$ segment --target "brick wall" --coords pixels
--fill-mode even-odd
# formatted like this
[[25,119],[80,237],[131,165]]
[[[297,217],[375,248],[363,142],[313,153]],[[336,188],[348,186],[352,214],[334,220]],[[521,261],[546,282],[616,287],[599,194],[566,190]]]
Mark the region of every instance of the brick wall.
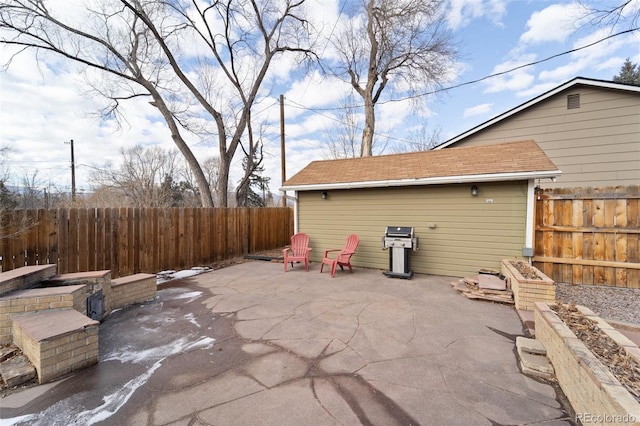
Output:
[[53,288],[43,288],[23,290],[16,291],[7,295],[0,297],[0,344],[11,343],[12,339],[12,318],[19,315],[53,309],[73,309],[81,313],[86,313],[86,290],[84,285],[76,285]]
[[554,303],[556,299],[555,292],[555,282],[538,270],[537,271],[541,279],[528,279],[522,276],[518,270],[511,264],[511,260],[503,258],[502,263],[501,272],[506,278],[513,292],[516,309],[530,311],[534,310],[534,302],[543,302]]
[[617,423],[622,424],[640,425],[640,403],[622,386],[605,365],[600,362],[551,309],[547,303],[536,302],[534,312],[536,338],[542,342],[547,351],[547,356],[553,365],[558,383],[567,397],[575,412],[576,418],[584,423],[603,424]]
[[0,296],[22,289],[26,289],[38,286],[41,281],[55,275],[57,266],[54,264],[46,264],[44,265],[38,265],[26,266],[5,272],[0,272]]
[[129,276],[111,280],[111,297],[109,303],[112,310],[125,307],[136,303],[140,303],[155,298],[157,293],[156,275],[150,274],[137,274]]
[[[52,311],[44,313],[24,315],[13,319],[13,336],[14,342],[30,360],[37,370],[39,383],[45,383],[79,369],[98,362],[99,353],[98,322],[90,319],[76,311],[70,309],[59,311]],[[54,323],[58,327],[54,330],[46,325]]]
[[110,305],[111,297],[111,270],[102,270],[100,271],[94,271],[71,273],[56,275],[42,283],[47,287],[61,286],[78,285],[85,285],[87,297],[101,290],[103,293],[103,311],[102,320],[108,315],[112,309]]

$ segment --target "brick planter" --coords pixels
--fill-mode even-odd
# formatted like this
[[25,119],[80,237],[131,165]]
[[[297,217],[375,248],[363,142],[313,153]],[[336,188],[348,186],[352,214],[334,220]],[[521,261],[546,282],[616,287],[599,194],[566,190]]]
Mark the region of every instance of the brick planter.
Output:
[[[577,420],[584,424],[615,424],[640,425],[640,403],[620,383],[605,365],[595,357],[585,345],[556,314],[547,303],[536,302],[534,311],[536,338],[543,344],[547,351],[547,356],[553,365],[558,383],[574,409]],[[640,362],[640,349],[632,342],[586,308],[578,307],[584,314],[598,323],[600,328],[620,345],[625,347],[628,353]]]
[[99,353],[98,321],[93,320],[72,309],[47,311],[15,317],[13,321],[13,336],[14,342],[24,353],[36,368],[40,385],[46,383],[64,375],[93,364],[98,363]]
[[501,273],[507,278],[507,282],[513,292],[516,309],[530,311],[534,310],[534,302],[544,302],[555,303],[555,282],[533,266],[529,267],[535,270],[539,278],[535,279],[525,278],[513,264],[511,259],[502,259]]

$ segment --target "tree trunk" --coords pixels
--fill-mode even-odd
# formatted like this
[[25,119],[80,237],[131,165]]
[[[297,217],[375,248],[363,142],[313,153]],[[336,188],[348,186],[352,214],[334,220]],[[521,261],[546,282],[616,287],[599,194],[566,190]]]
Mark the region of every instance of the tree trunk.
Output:
[[160,112],[163,116],[170,130],[172,139],[186,160],[194,175],[200,194],[201,202],[203,207],[214,207],[214,203],[209,185],[205,175],[199,163],[182,137],[173,117],[169,109],[165,103],[162,97],[152,84],[144,79],[141,83],[150,93],[154,100],[153,104]]
[[217,190],[218,192],[218,205],[221,207],[228,207],[228,185],[230,170],[230,166],[231,160],[229,159],[227,154],[220,150],[220,158],[219,177]]
[[360,155],[362,157],[373,156],[372,151],[373,139],[375,128],[375,106],[372,100],[369,92],[367,92],[367,97],[366,95],[364,104],[365,116],[365,123],[362,136],[361,150]]
[[[183,155],[194,175],[200,195],[202,206],[210,208],[214,207],[214,203],[209,184],[199,163],[183,139],[179,136],[171,135],[174,141]],[[184,151],[182,147],[187,148]]]

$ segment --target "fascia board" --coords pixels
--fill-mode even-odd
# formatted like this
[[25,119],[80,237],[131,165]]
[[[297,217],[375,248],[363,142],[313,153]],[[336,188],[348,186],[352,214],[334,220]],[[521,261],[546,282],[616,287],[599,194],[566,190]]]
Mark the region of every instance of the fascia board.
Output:
[[493,174],[484,174],[440,177],[408,179],[377,181],[353,182],[300,185],[282,186],[279,191],[311,191],[316,190],[349,189],[378,188],[387,187],[415,186],[447,184],[509,181],[535,179],[548,179],[557,177],[563,173],[559,170],[553,171],[520,172]]

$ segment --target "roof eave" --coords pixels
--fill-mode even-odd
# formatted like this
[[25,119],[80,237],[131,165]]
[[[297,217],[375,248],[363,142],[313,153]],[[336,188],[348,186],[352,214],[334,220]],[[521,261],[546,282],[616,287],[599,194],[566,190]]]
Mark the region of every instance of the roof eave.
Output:
[[559,170],[551,171],[538,171],[467,175],[424,178],[355,182],[329,183],[293,185],[286,185],[281,187],[279,191],[303,191],[324,190],[347,189],[356,189],[390,187],[415,186],[446,184],[509,181],[536,179],[548,179],[557,177],[563,173]]

